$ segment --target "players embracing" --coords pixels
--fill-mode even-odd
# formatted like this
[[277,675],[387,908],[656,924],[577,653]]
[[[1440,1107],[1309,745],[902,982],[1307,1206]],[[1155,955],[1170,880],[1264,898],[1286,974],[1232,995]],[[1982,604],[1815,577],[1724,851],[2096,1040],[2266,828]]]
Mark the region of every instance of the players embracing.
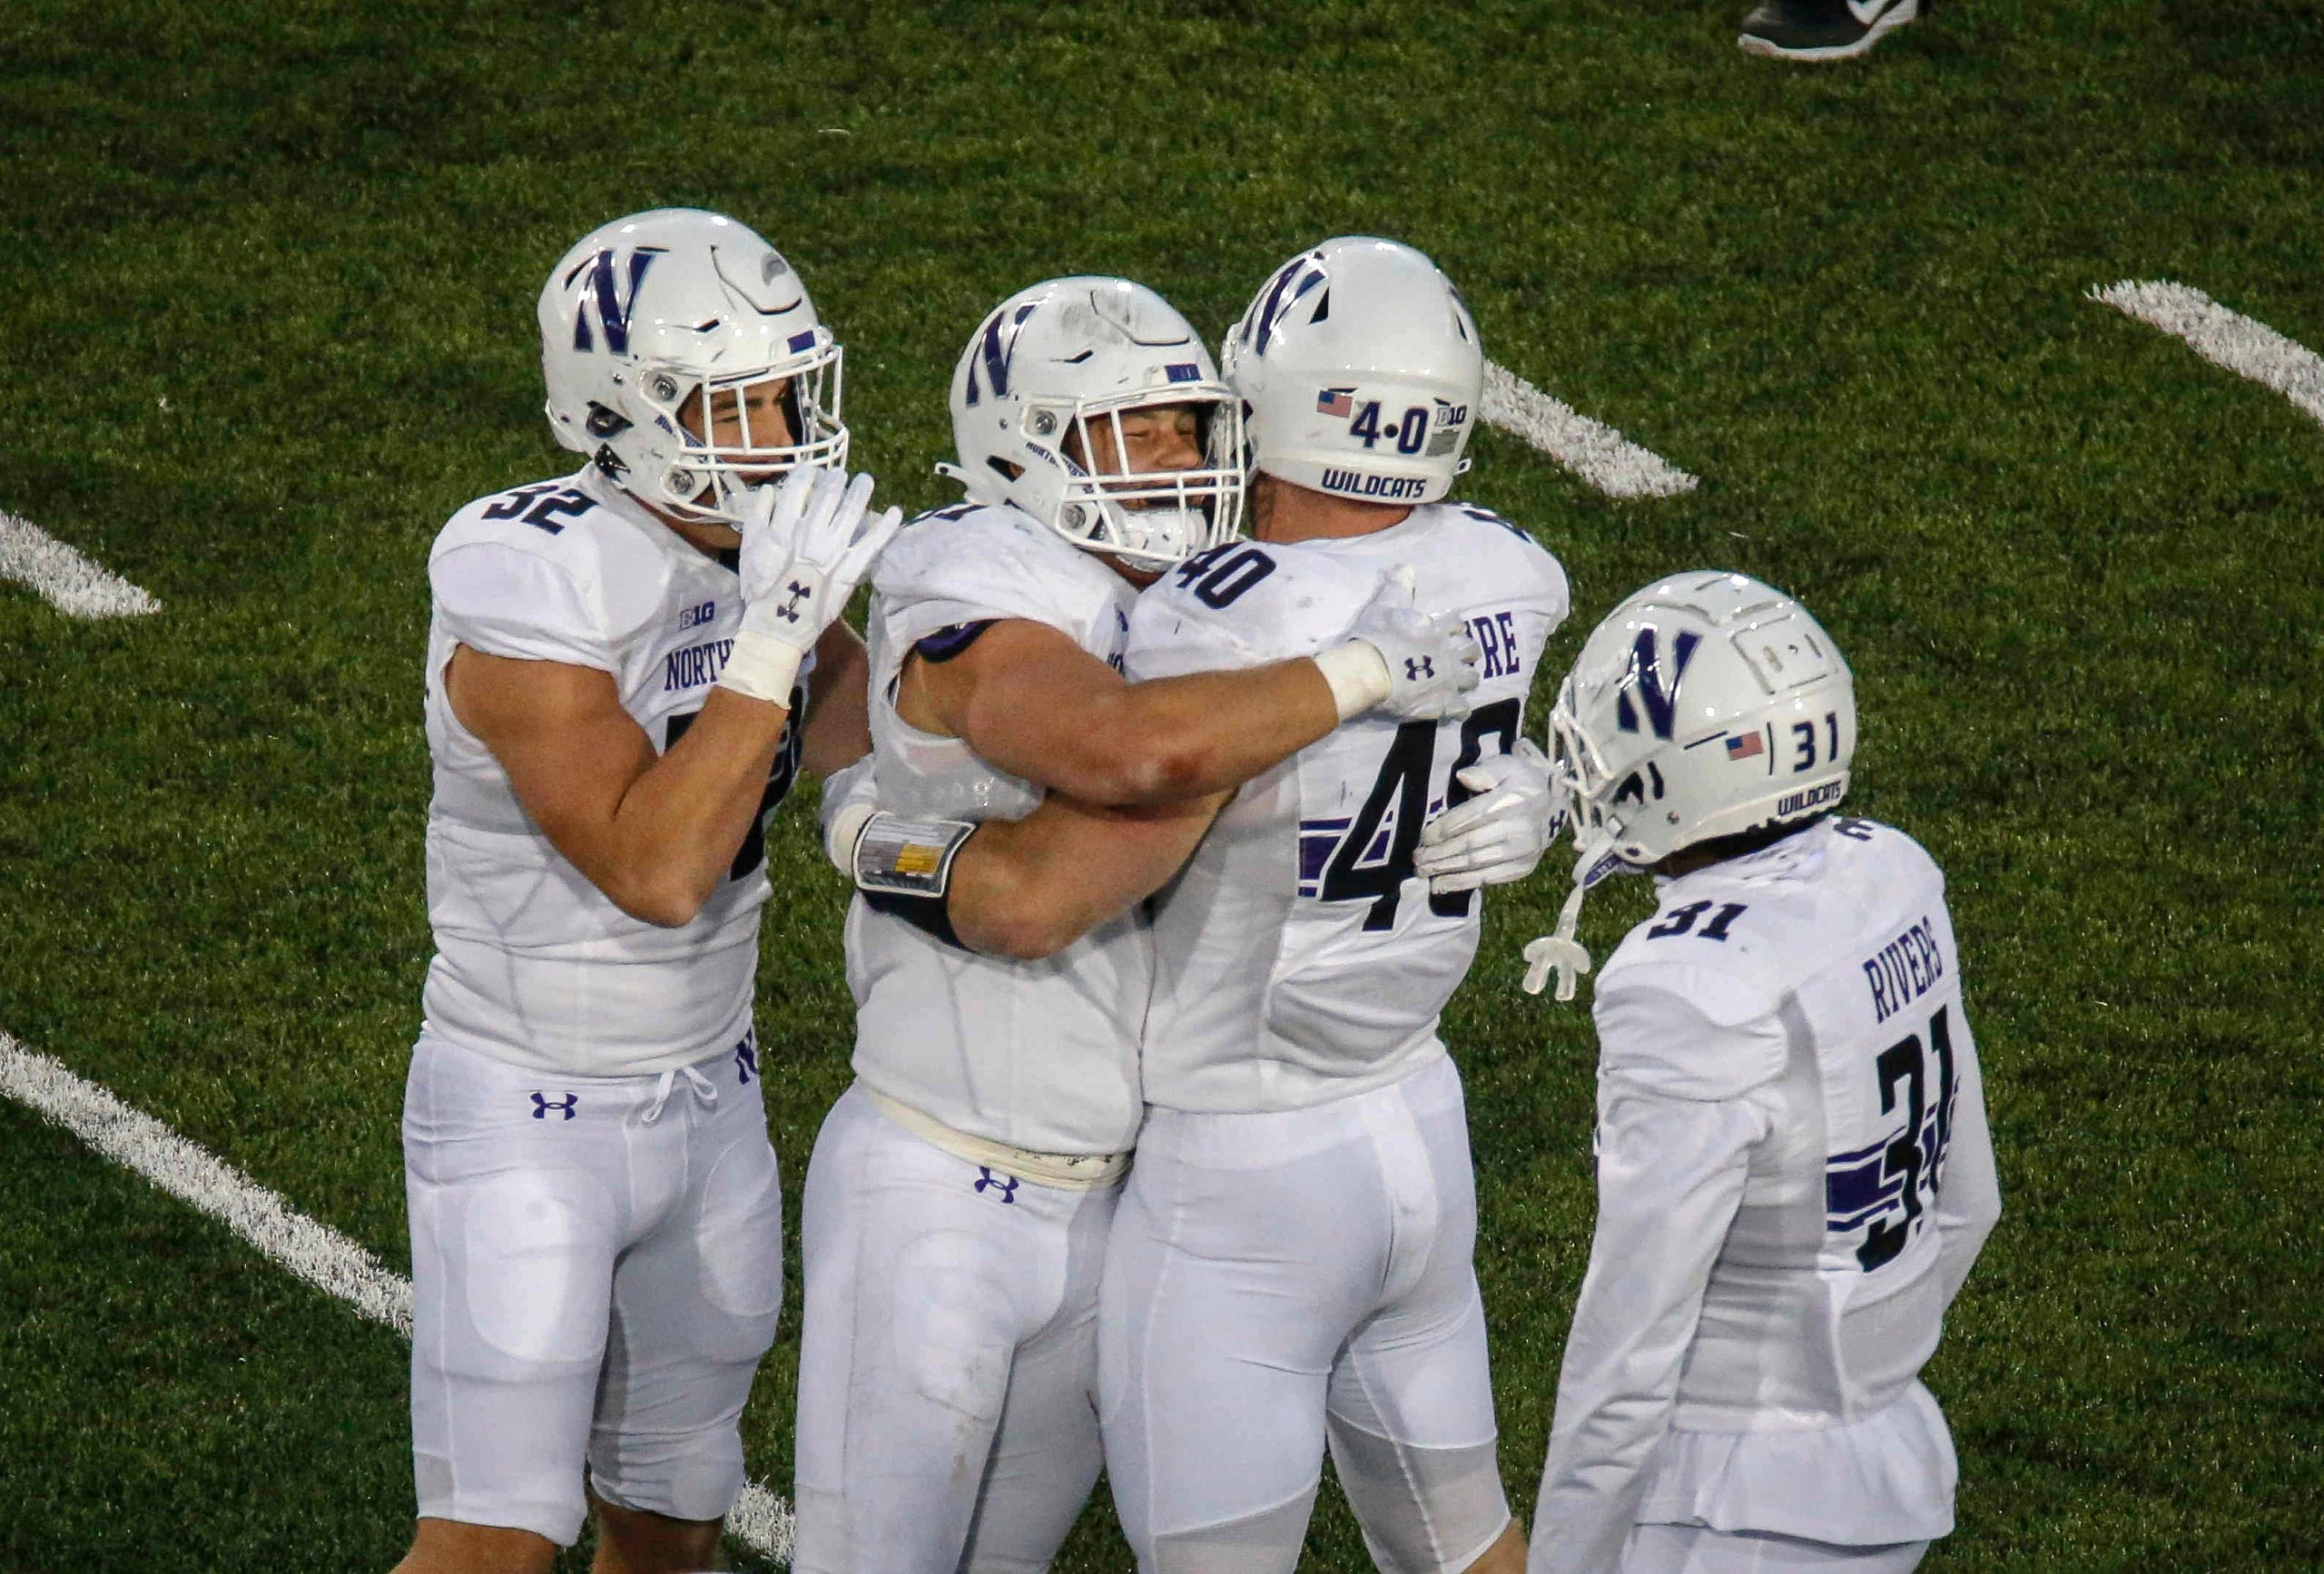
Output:
[[[1101,1464],[1097,1384],[1100,1270],[1144,1111],[1138,1060],[1156,968],[1153,930],[1131,907],[1182,861],[1223,797],[1357,715],[1442,716],[1473,680],[1465,628],[1414,611],[1372,575],[1320,638],[1261,657],[1134,684],[1123,675],[1145,585],[1235,535],[1244,480],[1241,404],[1186,320],[1150,290],[1119,279],[1072,277],[1035,285],[1001,302],[970,338],[950,387],[962,501],[904,528],[879,566],[871,629],[872,758],[865,791],[886,812],[842,815],[834,844],[865,886],[847,920],[849,971],[857,999],[856,1083],[824,1123],[806,1183],[796,1567],[807,1571],[1044,1568],[1079,1511]],[[1064,879],[1027,879],[956,904],[941,880],[982,824],[991,833],[970,862],[988,874],[1011,832],[1033,857],[1048,836],[1088,850]]]
[[[1118,1509],[1142,1569],[1289,1570],[1297,1561],[1327,1447],[1383,1569],[1516,1570],[1524,1547],[1500,1484],[1482,1310],[1473,1273],[1474,1199],[1458,1077],[1434,1028],[1478,942],[1476,884],[1531,871],[1555,818],[1539,752],[1518,750],[1525,694],[1544,642],[1566,610],[1566,580],[1551,556],[1490,512],[1446,502],[1480,404],[1483,354],[1465,305],[1427,258],[1391,241],[1349,237],[1302,252],[1272,276],[1228,341],[1227,379],[1248,424],[1256,538],[1214,545],[1165,571],[1114,628],[1131,698],[1198,693],[1224,705],[1245,685],[1279,683],[1306,727],[1280,727],[1224,770],[1164,782],[1135,815],[1105,783],[1064,784],[990,816],[976,803],[904,797],[881,738],[870,808],[842,811],[833,854],[951,978],[995,966],[961,948],[1118,946],[1152,969],[1151,998],[1119,995],[1108,1038],[1060,1064],[1086,1086],[1102,1067],[1131,1101],[1114,1140],[1137,1155],[1084,1252],[1104,1259],[1095,1319],[1098,1426]],[[1034,1179],[987,1150],[948,1184],[965,1199]],[[1003,1043],[952,1049],[970,1081],[1018,1092]],[[1049,1028],[1022,1013],[986,1020],[1038,1044]],[[881,568],[881,594],[913,546],[912,526]],[[959,1322],[957,1292],[918,1317]],[[963,371],[992,365],[973,342]],[[810,1239],[810,1324],[818,1273]]]

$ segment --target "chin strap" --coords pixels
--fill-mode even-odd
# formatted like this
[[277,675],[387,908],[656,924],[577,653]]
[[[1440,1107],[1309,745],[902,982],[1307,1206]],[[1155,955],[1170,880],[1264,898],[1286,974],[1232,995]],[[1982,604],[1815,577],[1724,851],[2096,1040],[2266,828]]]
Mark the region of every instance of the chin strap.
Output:
[[1593,964],[1586,949],[1574,938],[1580,912],[1589,889],[1620,867],[1620,861],[1610,853],[1612,837],[1601,830],[1581,846],[1573,873],[1573,887],[1563,902],[1554,932],[1530,941],[1521,953],[1528,965],[1521,985],[1527,993],[1541,994],[1553,970],[1559,977],[1554,998],[1561,1002],[1573,999],[1579,978],[1590,972]]

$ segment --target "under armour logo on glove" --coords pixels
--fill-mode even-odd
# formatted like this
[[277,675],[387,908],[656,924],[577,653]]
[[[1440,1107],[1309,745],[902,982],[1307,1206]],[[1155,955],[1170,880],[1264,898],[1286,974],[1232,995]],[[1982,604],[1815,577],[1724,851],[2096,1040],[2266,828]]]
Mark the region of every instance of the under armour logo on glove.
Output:
[[1405,663],[1408,681],[1417,681],[1424,677],[1435,676],[1432,657],[1423,656],[1416,658],[1406,658]]
[[565,1094],[560,1100],[551,1100],[545,1094],[537,1091],[530,1094],[535,1106],[532,1116],[536,1120],[545,1119],[552,1108],[560,1110],[565,1120],[569,1121],[576,1117],[577,1094]]
[[973,1183],[973,1189],[980,1194],[990,1188],[996,1192],[1004,1204],[1013,1204],[1015,1191],[1019,1184],[1017,1178],[1003,1175],[997,1175],[987,1166],[980,1166],[980,1178]]
[[800,606],[812,593],[810,587],[794,579],[786,587],[787,598],[784,605],[776,610],[776,616],[795,623],[801,619]]

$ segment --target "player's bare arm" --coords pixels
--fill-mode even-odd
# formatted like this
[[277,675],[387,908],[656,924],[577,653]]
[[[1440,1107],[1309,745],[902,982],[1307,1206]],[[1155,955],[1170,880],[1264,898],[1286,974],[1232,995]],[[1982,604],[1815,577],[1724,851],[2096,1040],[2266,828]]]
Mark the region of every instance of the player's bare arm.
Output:
[[1410,583],[1392,580],[1357,615],[1345,639],[1313,656],[1130,684],[1057,629],[1028,620],[1000,620],[950,662],[907,661],[898,698],[899,714],[917,727],[965,740],[979,755],[1001,770],[1098,804],[1153,804],[1229,791],[1331,733],[1341,722],[1377,707],[1404,718],[1459,714],[1477,680],[1477,644],[1457,619],[1425,616],[1412,606]]
[[982,758],[1001,770],[1097,804],[1136,805],[1183,800],[1230,789],[1332,731],[1340,720],[1330,684],[1312,659],[1133,684],[1056,628],[1024,619],[997,622],[960,655],[940,664],[913,656],[906,664],[897,708],[904,719],[925,731],[961,738]]
[[689,922],[723,880],[758,810],[787,718],[787,708],[724,689],[713,689],[696,721],[665,754],[657,755],[649,738],[621,705],[612,676],[602,670],[554,662],[512,660],[462,647],[453,656],[446,679],[455,714],[494,753],[526,812],[561,854],[622,910],[645,922],[673,928]]
[[[610,674],[576,665],[494,657],[464,646],[455,651],[446,679],[455,715],[495,753],[520,803],[555,846],[615,904],[639,920],[670,928],[690,922],[720,883],[750,827],[789,717],[785,702],[801,665],[899,522],[895,511],[867,521],[871,480],[802,467],[779,485],[757,487],[751,523],[742,531],[740,575],[746,614],[722,674],[692,728],[658,758],[646,734],[623,709]],[[827,755],[845,748],[827,739]]]
[[1023,821],[987,822],[963,849],[954,866],[949,895],[949,914],[960,942],[975,951],[1018,959],[1033,959],[1055,954],[1159,890],[1175,875],[1201,840],[1228,793],[1154,806],[1112,807],[1054,793]]
[[822,781],[863,758],[871,750],[868,713],[868,664],[862,639],[843,622],[834,622],[815,644],[815,680],[803,723],[803,767],[811,774]]

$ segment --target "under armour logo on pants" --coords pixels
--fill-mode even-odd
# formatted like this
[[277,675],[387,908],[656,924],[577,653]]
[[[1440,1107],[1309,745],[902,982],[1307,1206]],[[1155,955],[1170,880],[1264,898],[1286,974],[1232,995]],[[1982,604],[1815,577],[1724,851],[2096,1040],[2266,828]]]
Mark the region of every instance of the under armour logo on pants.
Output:
[[980,1178],[973,1183],[973,1189],[980,1194],[990,1188],[999,1194],[1000,1200],[1005,1204],[1013,1204],[1014,1193],[1019,1183],[1016,1177],[1001,1175],[997,1175],[987,1166],[980,1166]]
[[560,1100],[551,1100],[543,1093],[536,1091],[530,1094],[535,1106],[531,1117],[545,1120],[551,1108],[561,1110],[564,1120],[569,1121],[576,1117],[577,1094],[566,1093]]

